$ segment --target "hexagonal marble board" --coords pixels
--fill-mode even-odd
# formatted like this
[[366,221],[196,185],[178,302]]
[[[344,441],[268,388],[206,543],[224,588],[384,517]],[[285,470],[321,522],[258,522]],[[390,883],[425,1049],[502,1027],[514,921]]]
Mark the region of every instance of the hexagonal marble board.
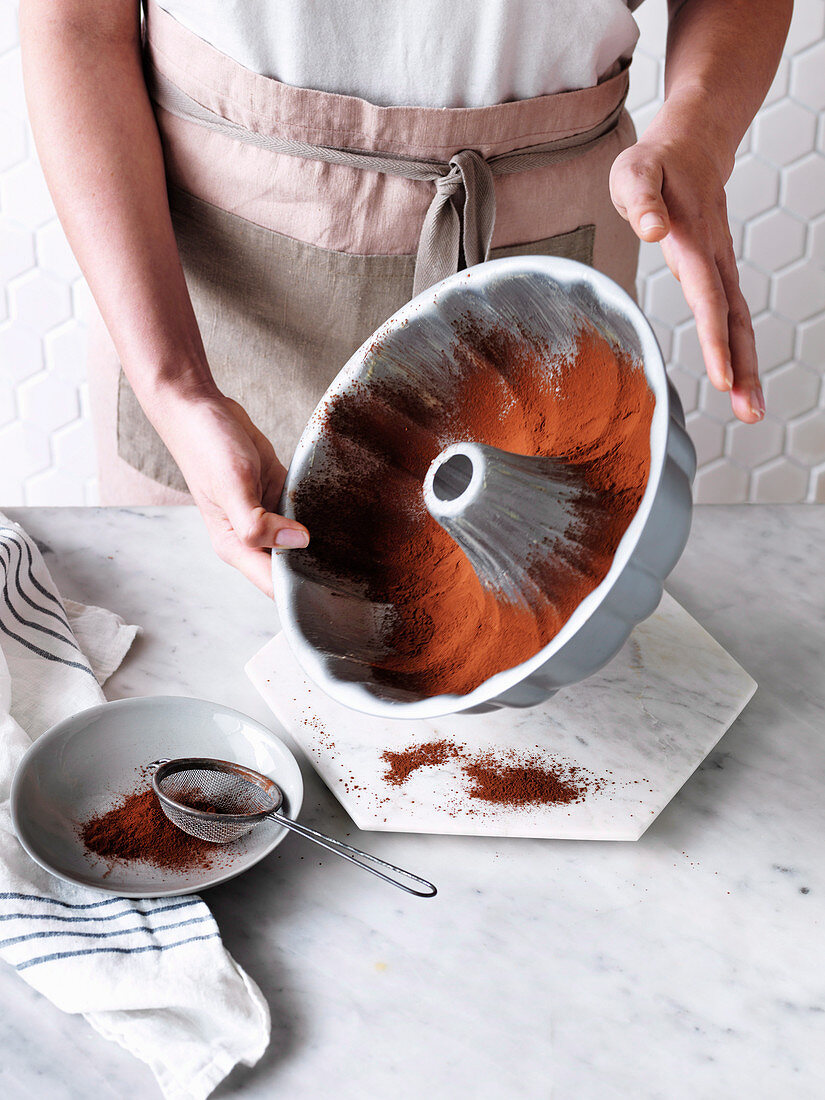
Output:
[[[544,705],[525,710],[504,709],[484,714],[457,714],[429,721],[383,719],[361,714],[337,703],[305,678],[281,633],[248,662],[246,672],[283,725],[307,753],[318,772],[359,827],[368,830],[606,840],[636,840],[670,801],[736,718],[757,689],[754,679],[667,593],[654,614],[635,629],[623,649],[601,673],[561,691]],[[387,782],[383,751],[397,751],[445,738],[464,746],[465,757],[489,751],[499,758],[509,752],[542,756],[549,766],[570,764],[603,781],[576,803],[507,809],[468,796],[472,785],[459,758],[415,771],[401,787]]]

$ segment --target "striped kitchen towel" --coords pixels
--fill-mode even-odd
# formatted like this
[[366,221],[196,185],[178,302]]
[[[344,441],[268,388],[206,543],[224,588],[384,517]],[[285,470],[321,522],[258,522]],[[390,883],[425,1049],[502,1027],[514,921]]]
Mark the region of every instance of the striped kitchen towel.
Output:
[[138,631],[110,611],[61,599],[36,544],[0,512],[0,955],[22,978],[66,1012],[83,1014],[94,1028],[149,1064],[168,1100],[203,1100],[239,1061],[251,1066],[261,1057],[269,1038],[269,1010],[258,988],[224,949],[215,920],[202,900],[194,896],[141,900],[122,899],[62,882],[35,864],[20,847],[12,828],[8,801],[13,772],[31,741],[60,719],[105,700],[100,686],[119,665]]

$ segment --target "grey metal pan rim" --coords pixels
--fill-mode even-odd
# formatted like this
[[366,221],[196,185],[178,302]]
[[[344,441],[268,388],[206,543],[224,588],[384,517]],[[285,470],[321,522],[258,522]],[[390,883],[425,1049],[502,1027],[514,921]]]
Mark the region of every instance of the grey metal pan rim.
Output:
[[[318,643],[325,594],[319,589],[309,602],[301,588],[309,583],[296,568],[290,552],[273,554],[273,583],[282,629],[306,675],[336,701],[361,712],[392,718],[426,719],[470,709],[487,710],[502,706],[523,707],[543,702],[558,689],[588,677],[606,664],[622,646],[635,625],[656,610],[666,577],[679,559],[689,533],[696,460],[678,397],[667,378],[663,357],[650,324],[630,296],[605,275],[575,261],[541,256],[518,256],[491,261],[455,274],[413,299],[379,328],[348,361],[324,395],[300,440],[289,469],[282,501],[283,513],[293,519],[292,493],[300,481],[322,460],[320,415],[330,399],[381,373],[380,349],[394,341],[414,349],[448,330],[451,319],[517,309],[520,320],[536,325],[545,335],[554,322],[560,333],[578,317],[589,322],[640,359],[655,400],[650,435],[650,475],[640,506],[622,538],[606,577],[580,604],[551,642],[527,661],[494,675],[466,696],[440,695],[407,701],[387,697],[386,689],[367,677],[357,682],[337,676],[325,648]],[[311,620],[298,609],[310,605],[316,610]]]

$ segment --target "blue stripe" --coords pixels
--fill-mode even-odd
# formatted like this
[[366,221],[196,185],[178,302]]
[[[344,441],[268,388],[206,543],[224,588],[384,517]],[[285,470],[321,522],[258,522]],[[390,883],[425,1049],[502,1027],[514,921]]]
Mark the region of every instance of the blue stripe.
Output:
[[[59,615],[54,611],[37,603],[24,591],[21,581],[21,567],[23,563],[23,549],[25,548],[27,555],[27,574],[29,579],[33,584],[37,584],[33,572],[33,559],[31,550],[26,540],[11,540],[0,537],[0,547],[15,545],[20,549],[15,570],[15,580],[18,593],[25,602],[33,609],[56,620],[60,625],[65,627],[71,638],[68,644],[76,645],[73,632],[64,613]],[[11,554],[9,554],[8,568],[11,568]],[[41,586],[40,590],[49,595]]]
[[14,899],[15,900],[29,900],[43,902],[47,902],[71,909],[89,909],[117,903],[127,900],[121,897],[115,896],[102,901],[91,903],[71,903],[45,896],[14,892],[2,892],[0,895],[0,900]]
[[132,954],[138,954],[150,951],[162,952],[189,943],[220,938],[220,932],[215,932],[209,934],[191,937],[171,944],[159,945],[147,945],[135,948],[108,947],[84,949],[75,951],[59,952],[34,958],[16,965],[15,969],[21,971],[35,965],[64,958],[103,953]]
[[[43,587],[33,574],[33,558],[29,544],[28,537],[21,532],[12,528],[4,527],[0,527],[0,535],[11,535],[16,539],[20,539],[26,547],[29,565],[28,574],[33,586],[43,595],[57,606],[61,612],[65,611],[58,598]],[[68,622],[66,624],[68,628]]]
[[[37,630],[60,641],[75,650],[80,650],[73,636],[68,638],[47,627],[22,617],[13,606],[9,598],[9,585],[5,585],[3,592],[4,600],[14,618],[23,626]],[[8,542],[0,539],[0,548],[4,549],[9,548],[9,562],[3,562],[6,578],[10,581],[11,559],[11,554]],[[22,550],[18,543],[12,543],[19,549],[17,577],[15,588],[22,597],[23,594],[19,584],[19,566],[22,559]],[[29,604],[37,610],[40,610],[36,604],[29,600]]]
[[98,939],[131,934],[137,932],[143,932],[152,935],[172,928],[177,929],[212,919],[211,912],[206,915],[179,922],[174,922],[154,927],[143,925],[106,932],[81,932],[69,930],[55,930],[29,933],[0,941],[0,947],[7,947],[32,939],[64,937]]
[[61,658],[49,652],[43,650],[16,634],[9,628],[5,624],[0,621],[0,629],[28,649],[47,659],[72,667],[79,669],[85,672],[89,675],[97,682],[94,674],[88,666]]
[[[63,923],[88,922],[103,922],[117,919],[124,916],[132,915],[136,912],[142,915],[151,915],[155,913],[166,912],[202,904],[200,898],[172,905],[160,907],[147,911],[136,910],[132,908],[125,909],[117,913],[100,916],[76,916],[72,917],[48,913],[31,913],[21,912],[0,915],[0,921],[17,919],[58,921]],[[118,901],[127,900],[118,897]]]

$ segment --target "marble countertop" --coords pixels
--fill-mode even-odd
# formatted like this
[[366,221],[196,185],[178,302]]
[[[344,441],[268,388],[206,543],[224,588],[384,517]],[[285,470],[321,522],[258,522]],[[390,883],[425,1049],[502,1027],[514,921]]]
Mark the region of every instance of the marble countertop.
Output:
[[[436,901],[419,901],[374,883],[293,836],[250,873],[206,894],[232,953],[258,982],[272,1007],[272,1045],[257,1068],[235,1070],[214,1097],[372,1100],[377,1098],[619,1100],[794,1096],[795,1100],[821,1097],[825,1068],[825,967],[822,944],[825,909],[825,507],[740,505],[698,508],[687,550],[667,588],[760,683],[756,698],[638,843],[582,842],[359,833],[308,767],[302,819],[422,872],[441,887]],[[244,674],[243,665],[278,628],[273,605],[214,557],[193,509],[10,509],[8,513],[42,543],[56,583],[67,597],[108,606],[145,629],[126,662],[107,687],[109,698],[166,692],[204,696],[241,709],[276,729],[273,717]],[[9,1098],[148,1100],[159,1096],[149,1069],[40,997],[6,968],[0,968],[0,1091]]]

